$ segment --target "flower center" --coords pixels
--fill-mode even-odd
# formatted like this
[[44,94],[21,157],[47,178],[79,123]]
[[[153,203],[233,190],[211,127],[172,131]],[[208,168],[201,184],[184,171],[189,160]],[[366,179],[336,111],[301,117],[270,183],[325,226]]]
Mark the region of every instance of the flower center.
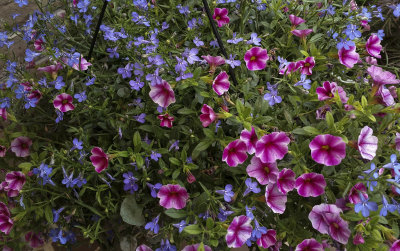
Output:
[[257,57],[253,56],[249,59],[252,61],[256,60],[256,58]]
[[68,103],[68,99],[67,101],[66,99],[62,101],[63,106],[64,105]]
[[305,63],[305,67],[310,67],[310,63]]
[[264,169],[267,174],[271,173],[270,172],[270,170],[268,166],[265,166]]
[[333,94],[331,93],[328,94],[329,97],[333,97]]
[[217,15],[216,20],[220,20],[221,18],[222,17],[218,16]]
[[335,229],[339,229],[339,225],[338,224],[334,222],[333,224],[332,222],[332,224]]
[[28,148],[27,144],[25,143],[24,142],[21,146],[21,148],[25,149]]
[[325,145],[321,147],[323,150],[329,150],[330,149],[329,145]]

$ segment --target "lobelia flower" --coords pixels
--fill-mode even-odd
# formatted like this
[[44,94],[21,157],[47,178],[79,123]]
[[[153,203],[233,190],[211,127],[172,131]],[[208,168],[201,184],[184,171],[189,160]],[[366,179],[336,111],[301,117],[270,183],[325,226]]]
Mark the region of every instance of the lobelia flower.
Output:
[[218,27],[222,27],[224,25],[228,24],[230,20],[230,18],[228,16],[228,10],[225,8],[215,8],[214,10],[213,19],[217,21],[217,23]]
[[0,145],[0,157],[5,157],[7,149],[5,146]]
[[312,75],[312,69],[315,65],[315,62],[314,57],[307,57],[305,60],[299,61],[300,67],[300,73],[303,74],[308,75]]
[[380,43],[380,40],[378,36],[374,34],[372,34],[368,39],[365,46],[368,53],[370,55],[377,58],[381,58],[380,51],[381,53],[382,47]]
[[354,209],[356,213],[359,213],[361,211],[363,216],[366,217],[367,217],[370,215],[370,211],[376,211],[378,210],[378,206],[376,202],[370,202],[368,198],[364,198],[364,197],[361,193],[360,196],[360,202],[356,204],[355,205]]
[[214,73],[217,66],[225,64],[225,59],[223,57],[219,56],[213,57],[215,56],[206,55],[208,56],[202,56],[203,59],[208,63],[210,67],[210,71],[209,71],[211,74]]
[[274,245],[275,245],[276,241],[276,231],[272,229],[270,229],[264,234],[262,234],[261,238],[257,239],[257,244],[258,246],[266,249]]
[[289,14],[289,19],[292,25],[293,26],[297,26],[301,24],[306,22],[305,20],[292,14],[290,16]]
[[231,142],[225,147],[225,148],[223,152],[222,159],[222,161],[225,161],[230,167],[234,167],[238,165],[238,164],[242,164],[247,158],[247,148],[245,143],[239,139],[236,140]]
[[360,202],[361,201],[360,198],[359,194],[361,193],[364,197],[366,200],[368,197],[367,190],[364,184],[362,183],[358,183],[352,187],[349,193],[349,200],[352,204],[356,204]]
[[161,183],[157,183],[154,185],[153,185],[149,183],[147,183],[148,188],[150,189],[151,195],[153,198],[157,198],[157,194],[159,190],[162,186],[162,184]]
[[136,184],[137,178],[134,177],[132,172],[129,171],[129,172],[123,174],[124,182],[124,191],[128,191],[132,194],[139,189],[138,184]]
[[189,197],[189,196],[185,188],[179,185],[167,184],[169,185],[164,185],[162,186],[157,194],[157,196],[160,200],[160,205],[165,208],[168,209],[172,208],[176,209],[180,209],[184,208]]
[[164,113],[166,114],[158,115],[157,118],[161,120],[160,122],[160,126],[162,127],[166,127],[171,128],[172,126],[173,120],[174,122],[174,117],[170,116],[168,113]]
[[167,108],[171,103],[175,103],[175,97],[174,92],[171,87],[169,83],[167,81],[163,80],[161,84],[153,85],[155,86],[150,86],[151,90],[150,89],[149,95],[153,101],[162,107]]
[[306,239],[301,242],[301,243],[297,245],[295,251],[324,251],[323,245],[314,239],[312,238],[310,239]]
[[247,41],[247,44],[253,44],[258,46],[262,45],[259,43],[261,42],[261,38],[258,38],[258,37],[257,33],[251,33],[251,37],[249,41]]
[[[199,242],[198,244],[188,245],[183,248],[182,251],[197,251],[200,245]],[[212,249],[208,246],[207,245],[203,245],[204,247],[204,251],[212,251]]]
[[94,147],[91,151],[92,155],[90,157],[92,164],[95,168],[95,171],[99,173],[106,169],[108,167],[108,163],[109,159],[108,155],[104,152],[102,148],[98,147]]
[[326,187],[326,183],[323,175],[315,173],[311,172],[313,173],[307,173],[303,174],[296,179],[296,181],[295,186],[297,190],[299,195],[303,197],[316,197],[324,193],[324,188]]
[[276,162],[270,163],[263,163],[258,157],[255,156],[251,159],[251,163],[247,166],[246,171],[250,177],[256,178],[257,181],[262,185],[272,184],[276,183],[278,175],[278,170]]
[[252,232],[251,219],[246,216],[242,215],[240,216],[236,216],[232,221],[227,230],[227,233],[225,237],[227,244],[228,248],[238,248],[242,246],[251,236]]
[[323,135],[318,135],[310,142],[309,147],[311,150],[311,155],[314,161],[321,164],[328,166],[333,166],[337,165],[341,163],[342,159],[344,159],[346,155],[346,144],[341,137],[335,136],[328,134]]
[[0,108],[0,117],[1,117],[5,120],[7,120],[7,113],[6,108]]
[[153,249],[152,249],[146,245],[145,244],[141,244],[143,245],[138,246],[136,250],[137,251],[153,251]]
[[23,136],[22,136],[15,138],[11,143],[11,151],[14,152],[17,157],[26,157],[30,155],[30,151],[29,151],[31,144],[32,146],[32,141],[30,138]]
[[[260,225],[256,219],[254,219],[255,226],[253,230],[252,231],[251,239],[252,238],[258,239],[261,238],[262,235],[267,233],[267,228],[262,226],[260,226]],[[249,240],[251,240],[250,238]]]
[[344,49],[346,48],[341,48],[338,52],[339,59],[340,63],[344,65],[348,68],[352,68],[358,61],[359,59],[359,55],[356,51],[356,47],[354,46],[350,46],[349,50]]
[[133,117],[136,121],[143,124],[144,122],[145,124],[145,119],[147,115],[145,113],[141,113],[141,114],[134,116]]
[[383,217],[387,216],[387,213],[388,211],[392,213],[397,209],[395,205],[391,204],[388,203],[386,198],[383,194],[382,196],[382,207],[380,211],[380,216],[384,216]]
[[290,142],[290,138],[286,136],[285,132],[275,132],[262,136],[256,145],[256,149],[255,156],[259,158],[264,163],[272,163],[277,161],[275,160],[281,160],[285,156],[288,151],[288,145]]
[[300,81],[299,81],[295,84],[293,85],[295,86],[302,85],[304,89],[306,89],[307,90],[311,88],[311,81],[310,79],[306,79],[306,75],[305,74],[301,74],[301,76]]
[[227,79],[229,78],[228,74],[224,71],[223,71],[215,78],[213,82],[212,87],[216,93],[220,96],[222,95],[229,90],[230,84],[229,80]]
[[246,143],[248,153],[251,154],[255,153],[255,149],[258,138],[255,132],[255,128],[253,126],[251,132],[247,131],[246,129],[242,130],[240,137],[241,140]]
[[266,188],[265,197],[265,199],[267,204],[271,209],[274,213],[283,214],[286,208],[287,196],[281,192],[278,188],[276,184],[268,184]]
[[69,111],[74,110],[75,106],[72,103],[73,99],[71,95],[64,93],[61,94],[57,96],[56,97],[53,102],[54,107],[62,112],[66,112]]
[[232,198],[235,194],[232,190],[233,188],[234,187],[230,184],[228,184],[226,185],[224,190],[216,190],[216,194],[217,193],[224,196],[224,200],[227,202],[231,202]]
[[176,224],[171,224],[175,227],[178,228],[178,232],[181,233],[187,225],[186,221],[184,220],[182,220],[182,221]]
[[247,51],[244,56],[244,59],[246,63],[246,67],[251,71],[261,70],[265,68],[267,65],[266,61],[270,59],[268,55],[267,50],[260,47],[253,47]]
[[366,126],[364,127],[363,127],[358,138],[358,149],[361,155],[364,159],[371,160],[376,156],[376,152],[378,147],[378,139],[377,137],[372,135],[373,131],[370,127]]
[[247,187],[244,193],[243,192],[243,196],[245,196],[249,193],[251,192],[256,193],[262,192],[260,191],[262,190],[258,187],[258,183],[256,182],[252,182],[252,179],[251,178],[247,178],[245,182],[245,183]]
[[291,33],[296,36],[301,38],[305,38],[307,36],[312,32],[314,31],[312,29],[308,29],[300,30],[294,29],[296,30],[292,30]]
[[148,229],[152,231],[155,235],[156,234],[159,232],[159,227],[158,223],[160,214],[158,215],[156,216],[158,217],[156,217],[150,222],[145,225],[145,229],[148,230]]
[[230,54],[229,60],[228,58],[226,61],[226,63],[230,65],[232,69],[233,68],[234,68],[241,65],[241,61],[239,60],[235,60],[233,59],[237,56],[235,55]]
[[33,248],[39,248],[43,246],[44,244],[44,240],[41,233],[38,234],[31,231],[25,235],[25,241],[28,242],[30,247]]
[[296,175],[292,170],[285,168],[278,174],[276,185],[280,192],[286,195],[287,193],[288,192],[293,190],[295,186],[295,179]]

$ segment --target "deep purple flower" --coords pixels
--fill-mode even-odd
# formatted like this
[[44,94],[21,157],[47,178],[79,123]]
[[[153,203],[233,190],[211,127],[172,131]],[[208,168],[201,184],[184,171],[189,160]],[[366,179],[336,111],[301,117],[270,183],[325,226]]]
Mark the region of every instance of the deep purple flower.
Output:
[[360,56],[359,55],[356,51],[356,47],[354,46],[350,46],[349,50],[347,50],[344,48],[343,48],[338,51],[339,59],[340,63],[344,65],[348,68],[353,68],[353,67],[358,61]]
[[121,68],[118,68],[117,72],[122,75],[122,78],[130,78],[132,75],[133,65],[130,63],[128,63],[125,67]]
[[138,184],[136,184],[137,178],[134,177],[132,172],[129,171],[129,172],[123,174],[124,182],[124,191],[128,191],[132,194],[139,189]]
[[157,198],[157,194],[158,190],[162,187],[162,184],[161,183],[157,183],[154,185],[153,185],[149,183],[147,183],[148,188],[150,189],[151,195],[153,198]]
[[228,10],[225,8],[215,8],[214,10],[213,19],[216,20],[218,27],[222,27],[224,25],[228,24],[230,20],[230,18],[228,16]]

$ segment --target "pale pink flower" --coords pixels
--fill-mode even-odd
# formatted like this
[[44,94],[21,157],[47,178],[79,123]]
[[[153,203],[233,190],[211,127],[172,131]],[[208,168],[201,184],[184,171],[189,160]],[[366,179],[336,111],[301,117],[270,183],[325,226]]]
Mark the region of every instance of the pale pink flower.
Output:
[[256,145],[258,138],[255,132],[255,128],[253,126],[250,133],[247,129],[243,129],[241,133],[240,138],[246,144],[248,153],[251,154],[255,153]]
[[340,63],[344,65],[348,68],[352,68],[358,61],[359,59],[359,55],[356,51],[356,47],[354,46],[350,46],[349,50],[344,49],[346,48],[341,48],[338,52],[339,59]]
[[159,84],[152,86],[150,86],[151,89],[149,93],[150,98],[157,104],[162,107],[167,108],[171,103],[175,103],[176,101],[174,92],[168,82],[164,80],[161,80],[163,81]]
[[160,200],[160,205],[165,208],[168,209],[172,208],[176,209],[180,209],[184,208],[189,197],[189,196],[186,189],[177,184],[176,185],[170,184],[166,185],[163,185],[157,194],[157,196]]
[[208,127],[217,117],[217,116],[212,108],[213,107],[207,106],[209,105],[204,104],[201,110],[202,114],[200,116],[200,121],[202,122],[202,126],[204,127]]
[[0,117],[1,117],[5,120],[7,120],[7,113],[6,108],[0,108]]
[[278,175],[278,171],[277,165],[274,161],[274,163],[263,163],[260,159],[255,156],[251,159],[251,163],[247,166],[246,170],[250,178],[251,177],[256,178],[259,184],[264,185],[266,185],[272,183],[272,184],[276,183]]
[[32,146],[32,141],[30,138],[23,136],[19,136],[21,137],[18,137],[11,142],[11,151],[14,152],[17,157],[26,157],[30,155],[30,151],[29,151],[31,144]]
[[274,245],[275,245],[276,241],[276,231],[272,229],[268,229],[266,233],[264,234],[262,234],[261,238],[257,239],[257,244],[258,246],[263,248],[266,249]]
[[377,61],[376,58],[369,56],[368,55],[365,59],[366,63],[370,64],[371,65],[377,65]]
[[[201,244],[192,244],[194,245],[189,245],[184,247],[182,250],[183,251],[197,251],[200,245]],[[205,245],[204,246],[204,250],[207,251],[212,251],[212,250],[209,246]]]
[[37,70],[39,71],[43,71],[48,73],[53,74],[57,73],[59,70],[63,68],[62,64],[58,62],[56,65],[51,65],[43,67],[38,68]]
[[307,36],[312,32],[314,31],[311,29],[298,30],[296,29],[297,30],[292,30],[291,33],[296,36],[302,38],[306,37]]
[[215,8],[214,10],[213,19],[217,21],[217,23],[218,27],[222,27],[224,25],[228,24],[230,20],[228,16],[228,10],[225,8]]
[[19,192],[22,188],[24,185],[26,181],[25,175],[22,172],[18,171],[13,171],[11,172],[6,174],[5,180],[7,183],[7,189],[10,189],[15,190]]
[[160,122],[160,126],[162,127],[166,127],[171,128],[172,126],[173,120],[174,122],[174,117],[169,115],[168,113],[164,113],[166,114],[158,115],[157,118],[161,120]]
[[106,169],[108,166],[109,159],[108,155],[104,152],[102,148],[98,147],[94,147],[91,151],[92,155],[90,157],[92,164],[95,167],[95,171],[99,173]]
[[262,162],[267,163],[272,163],[277,161],[275,160],[280,160],[284,158],[284,157],[288,151],[288,145],[290,142],[290,138],[286,136],[285,132],[273,132],[273,133],[265,135],[257,142],[256,147],[256,156],[261,159]]
[[70,111],[75,109],[75,107],[72,103],[73,99],[72,96],[66,93],[63,93],[57,96],[56,97],[53,102],[54,107],[62,112],[65,112]]
[[229,227],[228,228],[227,233],[225,237],[227,244],[228,248],[238,248],[242,246],[251,236],[252,231],[251,220],[250,218],[244,215],[240,215],[242,216],[236,216],[232,221]]
[[376,152],[378,147],[378,139],[377,137],[372,135],[373,131],[370,127],[366,126],[364,127],[363,127],[358,138],[358,149],[361,155],[364,159],[371,160],[376,156]]
[[344,220],[338,214],[334,214],[326,213],[324,216],[325,222],[327,223],[328,227],[328,232],[331,237],[338,242],[343,244],[347,244],[349,237],[350,237],[351,231],[349,230],[348,223]]
[[380,51],[381,53],[382,47],[380,43],[380,40],[378,36],[374,34],[372,34],[368,39],[365,46],[366,46],[366,49],[369,54],[370,55],[377,58],[381,58]]
[[374,82],[374,84],[379,85],[380,87],[384,85],[396,84],[400,84],[400,80],[396,79],[396,75],[391,73],[392,72],[385,71],[380,67],[373,65],[367,69],[368,74],[370,75]]
[[323,245],[314,239],[313,238],[311,239],[307,239],[303,240],[300,244],[297,245],[295,251],[324,251]]
[[202,56],[203,59],[209,64],[210,68],[210,73],[214,73],[217,66],[225,64],[225,59],[223,57],[219,56],[213,57],[215,56],[206,55],[208,56]]
[[229,143],[225,148],[223,152],[222,159],[222,161],[225,161],[229,166],[234,167],[238,165],[238,164],[242,164],[247,158],[247,148],[245,143],[239,139],[238,139]]
[[296,181],[295,186],[297,190],[299,195],[303,197],[316,197],[324,193],[324,190],[326,186],[326,183],[323,175],[315,173],[311,172],[313,173],[307,173],[303,174],[296,179]]
[[315,205],[310,212],[308,217],[312,224],[313,228],[323,234],[329,234],[329,226],[326,221],[325,218],[326,214],[340,215],[341,212],[342,214],[342,210],[335,205],[333,204],[322,204],[318,205]]
[[89,68],[88,67],[92,65],[91,63],[86,60],[86,59],[82,57],[84,56],[81,56],[80,62],[80,66],[79,64],[73,64],[72,68],[79,71],[85,71]]
[[348,195],[349,200],[352,204],[356,204],[360,202],[361,202],[360,195],[361,194],[366,200],[368,197],[367,190],[364,184],[362,183],[358,183],[352,187],[349,193],[349,197]]
[[295,179],[296,175],[292,170],[285,168],[280,172],[279,172],[276,185],[277,185],[277,187],[281,193],[286,194],[294,189],[295,185]]
[[341,163],[342,159],[344,159],[346,155],[346,144],[341,137],[335,136],[328,134],[323,135],[318,135],[310,142],[309,147],[311,150],[311,155],[314,161],[321,164],[328,166],[333,166],[337,165]]
[[267,61],[269,58],[267,51],[267,50],[260,47],[253,47],[247,51],[244,56],[244,59],[246,63],[246,67],[251,71],[255,71],[264,69],[267,65]]
[[292,26],[297,26],[303,23],[305,23],[305,20],[292,14],[290,15],[289,16],[290,21],[292,24]]
[[224,71],[223,71],[215,78],[213,82],[212,87],[216,93],[220,96],[222,95],[229,90],[230,85],[229,78],[228,74]]
[[280,191],[279,190],[276,184],[268,184],[266,188],[265,197],[265,199],[267,204],[271,209],[274,213],[283,214],[286,208],[287,196]]
[[300,67],[300,73],[303,74],[308,75],[312,75],[312,69],[315,65],[315,62],[314,57],[307,57],[305,60],[299,61]]

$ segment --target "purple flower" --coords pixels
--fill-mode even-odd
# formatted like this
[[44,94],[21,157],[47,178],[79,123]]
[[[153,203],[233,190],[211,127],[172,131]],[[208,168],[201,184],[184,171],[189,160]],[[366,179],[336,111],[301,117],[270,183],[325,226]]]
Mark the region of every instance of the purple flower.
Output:
[[133,65],[130,63],[129,63],[123,68],[118,68],[117,72],[122,75],[122,78],[129,78],[133,75],[131,73],[133,69]]
[[245,143],[239,139],[229,143],[225,148],[223,152],[222,159],[222,161],[225,161],[230,167],[234,167],[238,165],[238,164],[242,164],[247,158],[248,157],[246,151],[247,151],[247,147]]
[[156,217],[150,222],[145,225],[145,229],[148,230],[154,231],[152,232],[155,234],[157,234],[159,231],[159,227],[158,223],[160,214],[158,215],[156,216],[158,217]]
[[286,136],[285,132],[273,132],[265,135],[257,142],[256,147],[256,151],[255,155],[264,163],[272,163],[277,160],[281,160],[285,156],[288,151],[288,145],[290,142],[290,138]]
[[61,208],[57,210],[53,209],[52,208],[53,218],[53,223],[54,223],[58,222],[60,214],[64,209],[64,207]]
[[251,160],[251,163],[247,166],[246,170],[249,176],[257,179],[258,182],[262,185],[266,185],[270,183],[276,183],[278,175],[278,170],[276,162],[272,163],[263,163],[258,157],[254,156]]
[[79,1],[77,5],[77,6],[79,10],[79,12],[83,13],[87,12],[87,8],[88,8],[90,4],[90,0],[79,0]]
[[397,161],[397,157],[396,154],[392,154],[390,157],[391,162],[387,164],[386,164],[382,167],[385,168],[393,169],[396,175],[399,176],[400,176],[400,165]]
[[178,62],[175,66],[175,70],[177,73],[181,72],[185,72],[186,70],[186,68],[188,64],[183,58],[176,57],[176,59]]
[[380,211],[380,216],[384,216],[383,217],[387,216],[387,213],[388,211],[392,213],[395,211],[396,211],[396,206],[393,204],[388,204],[386,197],[382,195],[382,207]]
[[182,221],[176,224],[173,224],[174,227],[178,228],[179,233],[181,233],[187,225],[186,221],[184,220],[182,220]]
[[355,47],[355,43],[353,41],[346,39],[340,38],[340,42],[339,42],[336,47],[339,51],[340,50],[343,48],[346,50],[350,50],[351,47]]
[[252,44],[258,46],[260,46],[261,38],[259,38],[257,37],[257,33],[251,33],[251,37],[249,41],[247,41],[247,44]]
[[245,183],[247,187],[243,195],[244,196],[246,196],[248,193],[253,192],[253,193],[257,193],[261,192],[261,190],[258,186],[258,183],[256,182],[252,182],[252,179],[251,178],[247,178],[245,182]]
[[296,180],[295,186],[298,191],[299,195],[303,197],[316,197],[324,193],[324,188],[326,187],[326,183],[323,175],[322,174],[312,173],[307,173],[300,175]]
[[282,101],[282,97],[278,95],[278,90],[274,88],[274,89],[271,88],[269,93],[266,93],[264,96],[264,100],[268,101],[269,105],[272,106],[276,104],[277,103],[281,103]]
[[136,184],[137,178],[134,177],[132,172],[128,172],[123,174],[124,182],[124,191],[128,191],[132,194],[136,191],[138,190],[138,184]]
[[184,51],[186,52],[185,55],[186,59],[189,64],[193,64],[198,61],[200,61],[200,58],[196,55],[198,54],[198,50],[197,48],[193,48],[189,50],[188,48]]
[[346,155],[346,144],[341,137],[335,136],[328,134],[323,135],[318,135],[310,142],[309,146],[311,150],[311,155],[314,161],[320,164],[328,166],[333,166],[337,165],[341,163],[342,159],[344,159]]
[[220,208],[220,212],[218,213],[218,217],[219,221],[223,222],[226,221],[228,216],[234,213],[234,211],[231,211],[225,210],[222,208]]
[[359,213],[361,211],[363,216],[366,217],[367,217],[370,215],[370,211],[376,211],[378,210],[378,206],[376,202],[369,202],[369,199],[364,198],[364,196],[360,195],[360,197],[361,201],[355,205],[354,209],[356,213]]
[[237,67],[235,66],[239,66],[241,65],[241,61],[239,60],[235,60],[233,59],[237,56],[235,55],[230,54],[230,58],[226,60],[226,63],[230,65],[233,68]]
[[118,46],[117,46],[113,48],[106,48],[108,49],[106,51],[111,54],[108,56],[111,58],[119,58],[119,53],[117,52],[118,48]]
[[217,193],[224,196],[224,200],[227,202],[231,202],[232,198],[235,194],[232,190],[233,188],[234,187],[230,184],[228,184],[226,185],[224,190],[217,190],[216,193]]
[[304,74],[301,74],[301,78],[299,82],[297,82],[294,86],[302,85],[304,89],[308,89],[307,90],[311,88],[311,84],[310,86],[311,80],[305,78],[308,76]]
[[78,100],[78,102],[82,102],[86,100],[87,98],[86,93],[84,90],[83,92],[75,94],[74,97],[74,98]]
[[143,89],[144,85],[144,81],[143,83],[140,79],[140,77],[137,77],[135,81],[134,80],[130,80],[129,85],[130,83],[131,89],[137,90],[135,91],[140,91],[142,87]]
[[75,185],[80,188],[80,187],[84,186],[82,185],[87,183],[87,180],[84,178],[82,173],[80,173],[79,176],[72,181],[74,185]]
[[24,5],[28,5],[28,0],[14,0],[15,3],[18,4],[19,7],[23,7]]
[[162,184],[158,183],[157,183],[154,185],[153,185],[149,183],[147,183],[147,185],[151,192],[151,195],[153,198],[157,198],[157,194],[158,190],[162,187]]
[[65,170],[64,167],[62,167],[64,178],[62,181],[62,184],[66,185],[66,188],[70,188],[69,187],[73,188],[75,184],[73,182],[73,171],[68,177],[68,175]]
[[197,47],[202,46],[204,46],[204,42],[202,41],[196,36],[193,41],[193,42]]
[[144,123],[145,123],[146,114],[144,113],[139,114],[141,115],[133,116],[133,117],[136,121],[143,124]]
[[343,32],[348,36],[350,40],[354,40],[354,39],[362,37],[361,36],[361,32],[359,31],[357,26],[353,24],[348,24],[346,29]]
[[267,228],[265,227],[260,226],[257,220],[254,220],[255,226],[255,227],[252,232],[252,237],[258,239],[260,239],[262,235],[267,233]]
[[233,35],[232,39],[228,39],[227,42],[228,43],[234,44],[238,44],[239,42],[243,41],[243,38],[237,38],[236,35],[237,35],[235,31],[233,34]]
[[152,151],[151,156],[150,155],[151,159],[152,159],[156,161],[158,161],[159,157],[160,159],[162,155],[161,154],[156,152],[157,151]]
[[256,207],[252,206],[254,207],[248,207],[246,204],[245,208],[246,212],[246,216],[250,218],[250,219],[254,219],[254,215],[253,215],[252,211],[256,209]]

